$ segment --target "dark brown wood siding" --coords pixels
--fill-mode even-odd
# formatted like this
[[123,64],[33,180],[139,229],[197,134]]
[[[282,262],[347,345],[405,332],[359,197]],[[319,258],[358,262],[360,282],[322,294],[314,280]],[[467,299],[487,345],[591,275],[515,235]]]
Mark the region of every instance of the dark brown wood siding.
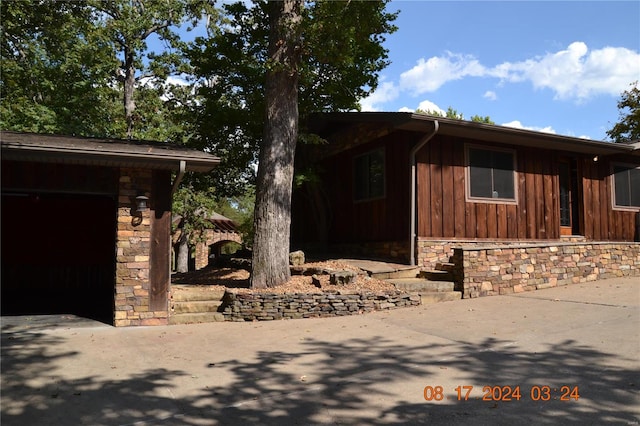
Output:
[[501,146],[444,136],[436,136],[417,154],[418,188],[417,196],[418,216],[418,236],[432,238],[497,239],[514,240],[543,240],[560,238],[559,158],[574,158],[577,162],[578,193],[573,201],[579,203],[579,227],[583,236],[590,240],[608,240],[633,241],[636,233],[635,224],[637,212],[614,209],[612,202],[611,161],[635,164],[639,163],[638,159],[629,156],[606,158],[594,161],[592,156],[512,146],[516,156],[516,170],[517,204],[512,204],[469,201],[466,196],[465,146],[469,144],[491,147]]
[[617,209],[613,207],[612,163],[640,164],[640,160],[629,156],[616,156],[593,161],[593,157],[584,157],[579,162],[579,172],[581,176],[580,182],[583,201],[584,235],[587,239],[594,240],[629,241],[633,241],[636,234],[636,218],[639,212],[630,210]]
[[[501,240],[560,240],[560,161],[572,163],[577,190],[571,197],[579,207],[573,218],[580,235],[592,240],[633,241],[635,237],[637,212],[612,208],[611,161],[639,164],[640,159],[630,156],[604,157],[595,162],[593,155],[520,147],[515,139],[512,145],[491,143],[440,135],[436,135],[416,155],[417,188],[417,237]],[[294,242],[323,242],[334,243],[408,240],[410,226],[410,174],[409,153],[411,148],[424,135],[414,132],[396,131],[372,141],[341,152],[319,162],[320,189],[312,192],[298,190],[294,193],[292,235]],[[516,203],[476,202],[467,198],[466,189],[467,183],[465,157],[465,146],[470,145],[514,150],[516,166]],[[366,201],[353,201],[353,164],[356,156],[384,147],[386,172],[385,197]]]
[[558,187],[559,183],[556,162],[557,154],[553,152],[528,149],[515,149],[516,161],[516,178],[517,204],[482,202],[474,202],[466,199],[466,178],[465,148],[466,144],[481,145],[489,147],[499,147],[494,145],[442,136],[436,136],[417,155],[418,169],[418,235],[422,237],[440,238],[489,239],[555,239],[560,237]]
[[[326,235],[325,242],[334,243],[392,241],[409,240],[410,226],[410,174],[409,151],[411,144],[420,134],[406,132],[397,132],[378,139],[374,142],[339,153],[321,162],[318,171],[323,188],[319,191],[308,188],[299,188],[295,191],[293,199],[292,240],[294,244],[315,241],[322,241],[322,234]],[[354,158],[383,147],[385,154],[385,197],[370,200],[354,201],[354,181],[353,170]],[[327,231],[318,232],[325,222]]]

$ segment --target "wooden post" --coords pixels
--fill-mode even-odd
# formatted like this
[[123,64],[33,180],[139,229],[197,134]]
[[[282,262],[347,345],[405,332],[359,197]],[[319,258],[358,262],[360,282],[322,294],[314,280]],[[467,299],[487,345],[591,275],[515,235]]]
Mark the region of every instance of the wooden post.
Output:
[[154,311],[168,311],[168,295],[170,282],[171,216],[171,186],[170,171],[153,171],[151,200],[152,204],[151,227],[149,268],[149,310]]

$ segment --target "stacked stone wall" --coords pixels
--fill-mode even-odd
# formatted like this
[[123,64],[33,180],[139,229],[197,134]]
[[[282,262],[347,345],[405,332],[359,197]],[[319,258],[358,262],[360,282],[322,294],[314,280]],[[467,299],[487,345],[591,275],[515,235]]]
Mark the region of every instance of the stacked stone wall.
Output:
[[168,309],[161,311],[149,311],[149,292],[150,288],[149,275],[149,264],[151,221],[151,211],[137,213],[132,210],[135,200],[135,196],[143,194],[150,197],[152,175],[150,170],[130,169],[122,168],[119,180],[119,187],[118,210],[116,244],[116,271],[114,325],[119,326],[150,325],[162,325],[168,323]]
[[503,294],[515,293],[615,277],[640,276],[640,243],[581,242],[583,243],[530,244],[526,245],[518,244],[477,247],[459,247],[454,249],[454,262],[458,267],[461,262],[461,268],[457,268],[458,285],[462,287],[464,298]]
[[418,239],[416,246],[417,261],[417,265],[425,269],[435,269],[437,263],[446,263],[450,261],[454,248],[459,247],[461,243],[460,241],[440,240],[426,240]]
[[420,305],[421,301],[419,296],[400,292],[395,292],[383,294],[367,293],[310,293],[288,294],[266,293],[249,293],[227,290],[223,298],[223,313],[226,321],[242,321],[290,319],[355,315],[373,311],[394,309],[395,308]]
[[[444,240],[425,239],[419,238],[416,245],[417,261],[417,265],[425,269],[435,269],[437,263],[446,263],[451,262],[454,254],[454,249],[462,247],[467,248],[492,246],[493,247],[510,247],[521,243],[510,241],[493,241],[471,240],[458,239]],[[545,244],[557,244],[558,241],[542,243]]]

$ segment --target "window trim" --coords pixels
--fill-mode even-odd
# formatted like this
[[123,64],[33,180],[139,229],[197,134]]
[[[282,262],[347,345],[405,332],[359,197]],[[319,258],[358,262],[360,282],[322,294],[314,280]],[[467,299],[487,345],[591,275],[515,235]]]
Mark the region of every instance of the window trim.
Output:
[[[380,147],[368,151],[361,154],[355,155],[352,159],[353,174],[352,178],[353,186],[352,197],[354,203],[359,203],[382,199],[386,198],[386,181],[387,177],[386,162],[386,152],[385,147]],[[357,192],[356,188],[358,180],[357,177],[357,169],[356,164],[359,158],[368,157],[377,152],[382,152],[383,181],[382,184],[382,195],[370,196],[370,190],[366,197],[362,198],[357,198]],[[368,177],[370,177],[370,169],[368,172]]]
[[[517,160],[517,153],[515,149],[490,146],[475,144],[465,144],[465,202],[470,203],[505,204],[510,205],[518,205],[518,183]],[[510,153],[513,158],[513,178],[514,198],[494,198],[471,196],[471,182],[470,171],[471,167],[470,162],[470,155],[469,151],[472,149],[496,152],[503,152]]]
[[628,206],[620,205],[616,204],[615,189],[615,166],[619,166],[624,167],[631,169],[636,169],[640,170],[640,164],[635,164],[615,161],[610,163],[610,176],[611,200],[612,210],[632,212],[640,212],[640,206]]

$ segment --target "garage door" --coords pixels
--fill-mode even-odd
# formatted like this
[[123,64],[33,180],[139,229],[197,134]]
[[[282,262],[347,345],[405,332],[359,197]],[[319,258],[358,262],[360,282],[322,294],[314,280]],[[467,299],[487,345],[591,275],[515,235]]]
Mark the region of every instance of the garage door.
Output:
[[113,307],[115,232],[115,201],[108,197],[53,194],[11,194],[2,196],[2,314],[35,314],[70,313],[111,322]]
[[53,191],[17,190],[4,187],[2,195],[2,238],[1,303],[2,315],[45,314],[74,314],[110,323],[113,319],[115,271],[115,241],[117,206],[114,195],[104,194],[62,193]]

